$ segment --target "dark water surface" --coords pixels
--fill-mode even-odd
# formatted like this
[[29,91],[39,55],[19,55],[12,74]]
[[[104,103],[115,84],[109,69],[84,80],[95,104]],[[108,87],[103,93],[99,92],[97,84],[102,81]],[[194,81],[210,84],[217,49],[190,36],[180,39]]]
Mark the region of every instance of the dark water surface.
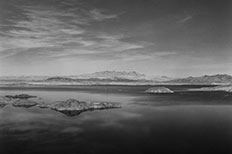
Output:
[[[210,154],[214,153],[223,154],[232,154],[232,94],[223,92],[183,92],[182,90],[189,88],[188,86],[168,86],[173,90],[178,90],[176,94],[157,95],[143,93],[149,86],[78,86],[80,87],[44,88],[1,88],[0,95],[19,94],[24,93],[41,97],[46,102],[50,102],[64,100],[72,98],[80,100],[101,101],[116,102],[122,105],[122,109],[117,109],[86,112],[74,117],[69,117],[61,113],[47,109],[41,109],[37,107],[25,108],[20,108],[9,106],[0,109],[0,154],[92,154],[96,153],[115,154],[127,153],[140,154],[144,153],[161,154]],[[194,87],[199,88],[199,86]]]

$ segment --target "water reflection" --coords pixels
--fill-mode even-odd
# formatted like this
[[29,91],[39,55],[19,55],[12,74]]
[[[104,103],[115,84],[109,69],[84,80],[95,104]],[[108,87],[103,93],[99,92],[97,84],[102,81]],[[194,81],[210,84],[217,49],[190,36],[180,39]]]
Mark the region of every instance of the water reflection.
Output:
[[[189,153],[232,153],[232,107],[230,106],[231,100],[212,97],[206,95],[202,98],[190,96],[191,98],[175,96],[170,97],[166,96],[153,96],[142,93],[130,94],[132,93],[120,93],[112,94],[72,91],[21,91],[1,91],[1,95],[8,94],[16,94],[25,93],[38,96],[49,102],[71,98],[82,100],[91,100],[117,102],[122,104],[123,108],[114,110],[107,110],[87,112],[74,117],[69,117],[61,113],[47,109],[41,109],[37,107],[25,108],[18,108],[10,106],[6,106],[0,109],[0,153],[34,153],[50,153],[48,154],[71,153],[129,153],[137,154],[146,153],[166,153],[170,154]],[[176,104],[170,106],[170,102]]]

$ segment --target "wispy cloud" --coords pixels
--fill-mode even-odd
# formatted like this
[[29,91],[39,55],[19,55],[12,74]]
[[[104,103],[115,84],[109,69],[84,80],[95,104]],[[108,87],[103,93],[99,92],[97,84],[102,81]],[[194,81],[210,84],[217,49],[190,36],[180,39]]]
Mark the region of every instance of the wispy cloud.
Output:
[[94,20],[98,21],[102,21],[106,19],[113,19],[118,17],[118,15],[114,14],[107,14],[103,12],[105,11],[98,9],[94,9],[90,11],[90,15]]
[[23,20],[17,20],[13,21],[12,28],[3,33],[7,36],[1,38],[1,46],[6,49],[11,49],[24,48],[25,50],[31,48],[45,47],[49,47],[57,45],[58,40],[63,39],[67,39],[74,35],[79,35],[84,33],[85,31],[76,25],[72,25],[63,20],[68,17],[74,18],[75,15],[73,13],[59,12],[55,10],[49,10],[44,8],[42,9],[39,7],[22,6],[23,11],[24,11],[23,15],[27,18]]
[[64,45],[66,46],[60,54],[55,54],[50,56],[56,58],[79,57],[83,57],[92,59],[92,57],[96,57],[96,59],[102,59],[98,57],[106,58],[105,57],[105,55],[109,55],[113,58],[114,57],[122,52],[126,52],[131,50],[140,49],[144,48],[143,44],[128,43],[121,40],[125,37],[121,36],[119,37],[118,35],[114,36],[112,35],[100,34],[87,39],[81,38],[76,38],[71,42],[69,41],[63,42],[63,47]]
[[[88,29],[88,26],[93,24],[96,22],[100,22],[114,19],[120,17],[116,14],[113,14],[101,9],[88,9],[84,10],[81,8],[75,7],[75,9],[70,7],[64,10],[55,7],[23,5],[21,6],[23,18],[16,20],[8,19],[11,23],[11,28],[6,31],[0,32],[5,35],[0,38],[0,57],[4,58],[17,56],[20,57],[27,54],[27,57],[36,59],[43,58],[63,59],[70,58],[75,58],[98,59],[108,59],[121,58],[125,59],[126,56],[133,56],[133,54],[126,54],[130,52],[136,53],[135,50],[143,49],[146,45],[143,43],[125,41],[126,36],[122,34],[116,34],[104,32],[93,31]],[[71,6],[72,2],[71,1],[61,5]]]
[[191,15],[187,16],[177,21],[178,23],[182,23],[182,24],[187,22],[193,18],[193,17],[194,16]]
[[130,52],[126,53],[121,53],[123,54],[119,55],[119,58],[124,60],[127,61],[131,61],[146,60],[155,60],[156,58],[160,58],[170,56],[176,55],[177,53],[173,51],[160,51],[146,52],[139,51],[132,53]]

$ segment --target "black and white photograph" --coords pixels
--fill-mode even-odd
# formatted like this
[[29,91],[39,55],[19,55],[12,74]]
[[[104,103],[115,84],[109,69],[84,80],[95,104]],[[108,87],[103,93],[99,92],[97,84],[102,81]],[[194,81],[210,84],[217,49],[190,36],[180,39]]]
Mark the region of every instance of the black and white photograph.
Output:
[[232,0],[227,0],[0,0],[0,154],[232,154]]

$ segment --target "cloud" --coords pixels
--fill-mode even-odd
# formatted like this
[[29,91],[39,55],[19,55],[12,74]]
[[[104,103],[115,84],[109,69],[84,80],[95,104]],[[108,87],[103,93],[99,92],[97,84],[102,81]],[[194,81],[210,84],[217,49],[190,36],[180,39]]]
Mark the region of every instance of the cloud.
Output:
[[187,22],[193,18],[193,16],[187,16],[183,18],[176,22],[181,23],[182,23],[182,24]]
[[96,45],[91,47],[91,48],[99,51],[108,52],[117,52],[129,50],[142,48],[145,47],[141,44],[135,43],[131,43],[123,41],[122,41],[124,37],[123,35],[110,35],[102,34],[97,36],[97,38],[101,40],[98,40]]
[[[78,9],[68,8],[64,10],[55,7],[28,5],[22,5],[21,8],[22,9],[21,14],[22,18],[16,19],[8,19],[11,23],[10,28],[6,31],[1,32],[4,36],[0,37],[0,53],[1,51],[0,57],[4,58],[13,56],[24,57],[23,54],[35,59],[42,56],[45,58],[78,58],[87,58],[91,59],[95,56],[102,56],[102,58],[108,58],[108,56],[115,57],[122,52],[133,50],[141,49],[145,47],[143,43],[129,42],[125,41],[124,38],[129,37],[121,34],[111,34],[104,32],[99,32],[96,30],[89,30],[88,26],[96,21],[99,22],[106,20],[118,18],[117,14],[106,13],[107,11],[94,8],[89,10]],[[69,5],[73,2],[69,2],[62,5]]]
[[[55,47],[59,46],[62,47],[62,41],[73,40],[73,37],[79,38],[77,36],[85,33],[84,29],[79,27],[83,22],[82,18],[72,12],[66,12],[61,10],[51,9],[45,7],[27,6],[21,6],[23,19],[16,20],[8,19],[13,25],[9,25],[10,29],[6,31],[1,31],[2,36],[0,39],[1,40],[0,45],[1,45],[0,52],[4,52],[6,50],[13,53],[7,55],[12,56],[20,52],[23,54],[23,48],[25,52],[29,49],[36,49],[45,50],[49,47]],[[75,17],[75,21],[81,20],[76,24],[71,24]],[[66,22],[66,18],[71,18],[71,20],[67,21]]]
[[74,18],[75,14],[68,12],[54,10],[50,10],[43,8],[38,7],[22,6],[24,18],[26,19],[22,20],[16,20],[10,21],[14,24],[10,25],[12,28],[7,31],[3,32],[5,36],[0,38],[1,42],[2,50],[7,49],[12,49],[23,48],[26,50],[30,48],[47,47],[56,46],[59,41],[63,40],[68,39],[73,36],[84,34],[85,30],[81,28],[77,25],[73,25],[68,23],[64,19],[68,17]]
[[90,11],[90,15],[94,20],[98,21],[102,21],[108,19],[113,19],[118,17],[118,15],[114,14],[107,14],[103,12],[105,11],[98,9],[94,9]]
[[132,53],[134,52],[123,53],[120,55],[119,56],[120,59],[127,61],[131,61],[146,60],[153,60],[157,58],[160,58],[170,56],[178,54],[177,53],[173,51],[172,52],[170,51],[156,51],[150,52],[139,51]]
[[64,60],[80,58],[80,59],[93,60],[97,61],[99,60],[110,61],[114,60],[127,61],[137,61],[150,60],[154,61],[155,59],[166,58],[170,56],[174,56],[177,55],[177,52],[163,51],[148,52],[143,50],[136,49],[134,50],[130,50],[114,52],[98,52],[90,50],[84,51],[79,50],[77,54],[77,51],[73,51],[73,53],[70,49],[69,52],[64,52],[62,55],[62,53],[59,55],[54,55],[56,59],[64,59]]
[[[117,36],[102,34],[98,36],[97,35],[87,39],[86,41],[84,38],[75,39],[71,42],[70,41],[64,42],[63,47],[66,43],[66,47],[62,49],[64,50],[58,54],[55,54],[50,57],[59,58],[65,57],[63,58],[72,57],[83,57],[92,59],[92,57],[98,56],[106,59],[105,55],[111,55],[111,57],[116,57],[114,56],[121,53],[119,52],[125,52],[131,50],[140,49],[144,48],[143,44],[140,44],[130,43],[122,41],[124,37],[116,35]],[[98,59],[100,58],[95,58]]]

